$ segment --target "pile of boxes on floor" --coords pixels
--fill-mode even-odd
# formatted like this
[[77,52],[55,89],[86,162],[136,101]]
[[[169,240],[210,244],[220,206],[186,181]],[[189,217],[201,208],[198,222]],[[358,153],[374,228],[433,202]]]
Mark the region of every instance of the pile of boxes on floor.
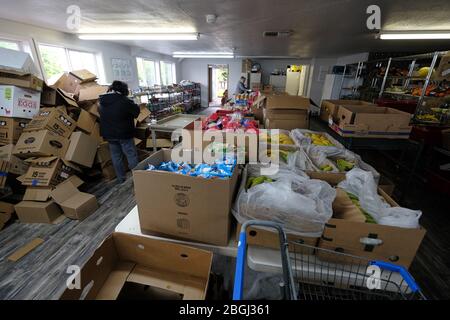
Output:
[[82,174],[88,177],[101,170],[106,178],[114,178],[114,172],[109,154],[108,145],[100,136],[98,118],[98,97],[107,91],[107,87],[96,84],[96,76],[86,70],[65,73],[51,86],[47,86],[40,78],[33,62],[28,54],[11,50],[1,49],[0,54],[0,171],[0,188],[4,198],[11,195],[16,197],[24,193],[22,200],[14,206],[20,222],[53,223],[63,214],[69,218],[83,220],[98,207],[95,196],[78,191],[78,187],[84,182],[76,176]]

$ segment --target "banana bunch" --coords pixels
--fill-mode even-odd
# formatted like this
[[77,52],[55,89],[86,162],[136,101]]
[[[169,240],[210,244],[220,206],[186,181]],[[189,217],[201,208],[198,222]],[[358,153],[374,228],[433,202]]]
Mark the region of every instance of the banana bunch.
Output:
[[250,177],[247,181],[246,185],[246,189],[249,189],[257,185],[267,182],[273,182],[274,180],[265,176],[259,176],[257,177]]
[[325,172],[328,172],[333,171],[333,167],[331,165],[327,164],[328,165],[324,165],[320,167],[321,170]]
[[418,120],[425,121],[438,122],[439,120],[435,115],[431,114],[424,114],[422,115],[418,115],[416,116]]
[[[280,150],[276,151],[279,152],[279,159],[280,157],[283,161],[287,163],[288,161],[289,153],[291,152],[284,150]],[[272,158],[272,152],[271,150],[267,150],[267,156],[270,158]]]
[[278,141],[279,144],[288,145],[292,145],[296,144],[294,142],[288,135],[283,133],[274,135],[272,136],[265,133],[260,136],[262,140],[267,142],[268,143],[272,143],[272,141]]
[[348,161],[347,161],[344,159],[337,159],[336,162],[337,168],[338,166],[339,171],[344,172],[350,171],[350,170],[354,168],[355,164],[355,163]]
[[321,134],[311,133],[305,133],[306,136],[310,138],[311,138],[312,142],[314,145],[325,146],[334,146],[334,144],[325,136]]

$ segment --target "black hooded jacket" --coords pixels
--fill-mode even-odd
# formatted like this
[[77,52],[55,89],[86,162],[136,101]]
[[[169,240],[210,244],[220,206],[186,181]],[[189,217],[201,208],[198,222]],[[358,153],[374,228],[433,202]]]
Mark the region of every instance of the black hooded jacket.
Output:
[[119,93],[112,92],[100,96],[100,104],[99,108],[100,120],[100,131],[101,135],[105,140],[118,139],[130,139],[134,137],[134,132],[135,128],[134,119],[138,117],[140,110],[139,106],[133,102],[133,101]]

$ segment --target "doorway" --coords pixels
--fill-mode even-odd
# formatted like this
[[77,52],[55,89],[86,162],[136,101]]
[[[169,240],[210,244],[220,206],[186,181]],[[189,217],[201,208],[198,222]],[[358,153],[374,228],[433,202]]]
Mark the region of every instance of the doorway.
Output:
[[219,107],[222,105],[222,101],[226,101],[227,98],[223,99],[225,93],[226,96],[228,90],[228,86],[229,70],[228,65],[216,64],[208,64],[208,105],[211,107]]

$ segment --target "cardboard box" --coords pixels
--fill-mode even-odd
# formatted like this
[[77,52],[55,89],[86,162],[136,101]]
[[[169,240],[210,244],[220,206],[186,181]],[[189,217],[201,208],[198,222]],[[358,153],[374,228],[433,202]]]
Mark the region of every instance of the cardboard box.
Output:
[[30,121],[29,119],[25,119],[5,117],[0,117],[0,145],[15,144],[19,138],[23,131],[26,126]]
[[96,140],[98,144],[105,142],[100,134],[100,126],[98,122],[96,122],[93,128],[91,133],[90,134],[91,137]]
[[56,156],[63,157],[65,153],[69,143],[68,139],[47,130],[40,130],[42,131],[23,132],[18,141],[13,151],[13,155],[14,155],[20,158],[39,157],[52,156]]
[[80,84],[83,84],[88,82],[92,82],[96,80],[97,78],[97,76],[89,71],[85,69],[83,69],[79,70],[71,71],[69,74],[74,77],[78,79]]
[[33,90],[38,91],[42,91],[44,83],[43,80],[31,74],[23,73],[12,73],[6,72],[0,69],[0,85],[10,85]]
[[152,300],[171,299],[198,300],[205,299],[207,291],[213,256],[211,252],[165,241],[123,233],[112,233],[99,247],[88,261],[82,268],[80,273],[81,289],[66,289],[60,299],[65,300],[78,300],[83,299],[90,300],[143,299]]
[[[319,243],[319,247],[352,255],[364,257],[373,260],[380,260],[402,265],[409,268],[425,235],[426,230],[422,228],[416,229],[402,228],[384,225],[357,222],[341,219],[331,218],[325,225],[324,231]],[[398,206],[398,204],[379,187],[378,192],[391,206]],[[362,244],[360,240],[364,238],[380,239],[382,243],[379,245],[368,245]],[[333,181],[329,179],[329,175],[322,175],[318,172],[314,178],[326,181],[333,185],[340,182],[339,179]],[[332,257],[322,253],[324,259],[329,259]]]
[[77,171],[76,167],[64,160],[62,160],[56,157],[43,157],[39,158],[35,158],[27,159],[27,161],[30,165],[29,169],[25,175],[21,177],[21,181],[23,185],[36,187],[40,186],[45,187],[54,187],[68,178]]
[[90,101],[94,101],[98,100],[100,95],[102,95],[106,93],[108,89],[108,86],[105,86],[94,84],[88,86],[84,85],[80,86],[77,97],[78,97],[78,102],[82,104],[82,103]]
[[5,223],[6,224],[11,218],[14,212],[15,212],[14,205],[3,201],[0,201],[0,231],[3,227]]
[[61,75],[61,77],[51,86],[56,89],[58,88],[68,93],[74,94],[78,93],[78,91],[80,84],[80,79],[79,79],[72,75],[68,73],[65,73]]
[[292,119],[290,120],[286,119],[272,120],[267,118],[265,122],[265,128],[268,129],[282,129],[286,130],[301,129],[308,129],[309,127],[309,121],[308,117],[304,117],[306,118]]
[[301,96],[279,95],[268,95],[266,98],[266,109],[282,109],[309,110],[310,104],[310,99]]
[[85,106],[84,107],[86,111],[98,118],[100,118],[99,109],[98,111],[99,105],[99,101],[95,101],[90,103]]
[[26,162],[19,158],[13,155],[13,153],[14,145],[10,144],[5,146],[0,147],[0,160],[3,161],[7,162],[10,164],[9,169],[9,173],[17,175],[20,175],[25,174],[28,169],[29,165]]
[[[159,148],[172,148],[173,146],[173,142],[169,139],[156,139],[156,147]],[[154,148],[153,141],[150,137],[146,142],[146,148]]]
[[33,118],[39,111],[41,94],[40,92],[34,90],[21,88],[19,87],[8,85],[0,85],[0,116],[7,117],[13,117],[29,119]]
[[411,114],[391,108],[372,106],[339,106],[337,113],[337,120],[330,123],[330,127],[339,134],[344,137],[386,138],[395,139],[408,139],[412,128],[409,124],[411,119]]
[[104,143],[100,143],[97,149],[96,158],[96,163],[104,164],[111,160],[111,155],[108,142],[102,142]]
[[51,196],[56,203],[61,206],[65,216],[70,217],[68,218],[79,220],[83,220],[94,212],[98,207],[97,198],[93,195],[79,191],[75,185],[70,180],[61,183],[51,192]]
[[93,165],[98,145],[98,140],[82,132],[77,131],[71,134],[69,145],[66,152],[65,157],[66,160],[82,166],[90,168]]
[[150,110],[145,106],[141,106],[140,108],[140,112],[138,116],[134,121],[135,122],[135,126],[139,124],[140,123],[144,122],[151,114]]
[[96,124],[96,117],[90,113],[82,109],[80,109],[80,113],[77,122],[77,128],[89,134],[93,131]]
[[47,130],[51,131],[65,138],[69,138],[71,134],[74,130],[77,124],[75,120],[70,117],[59,108],[42,108],[38,114],[34,117],[24,130],[24,132]]
[[116,178],[116,173],[113,165],[111,160],[107,162],[106,162],[101,165],[102,169],[102,175],[106,181],[112,180]]
[[31,74],[37,77],[40,77],[40,73],[29,53],[24,52],[10,49],[0,48],[0,70],[10,73],[21,74]]
[[61,217],[62,210],[54,201],[50,200],[45,202],[29,201],[21,201],[15,206],[15,210],[17,215],[19,219],[22,223],[47,223],[51,224],[56,222],[54,221]]
[[230,226],[230,211],[238,176],[238,168],[236,167],[231,178],[227,179],[207,179],[177,174],[161,171],[146,171],[148,164],[157,165],[164,161],[169,161],[171,157],[171,150],[163,149],[153,154],[148,158],[140,163],[133,171],[135,195],[139,212],[140,225],[143,230],[169,235],[182,238],[219,245],[228,245]]
[[337,111],[340,105],[347,106],[359,105],[363,106],[367,105],[368,106],[375,106],[375,105],[368,102],[363,101],[359,100],[347,100],[341,99],[339,100],[323,100],[321,104],[320,111],[320,119],[328,123],[329,122],[329,118],[336,119],[337,115]]
[[78,105],[74,99],[72,94],[70,94],[59,88],[55,88],[47,86],[45,86],[41,96],[41,103],[45,105],[52,106],[58,106],[62,105],[69,106],[78,107]]
[[52,187],[27,187],[26,189],[22,200],[27,201],[32,201],[45,202],[49,200],[50,198],[50,194],[53,189]]
[[6,184],[6,182],[9,172],[10,167],[10,163],[8,161],[4,161],[0,160],[0,188],[4,188]]

